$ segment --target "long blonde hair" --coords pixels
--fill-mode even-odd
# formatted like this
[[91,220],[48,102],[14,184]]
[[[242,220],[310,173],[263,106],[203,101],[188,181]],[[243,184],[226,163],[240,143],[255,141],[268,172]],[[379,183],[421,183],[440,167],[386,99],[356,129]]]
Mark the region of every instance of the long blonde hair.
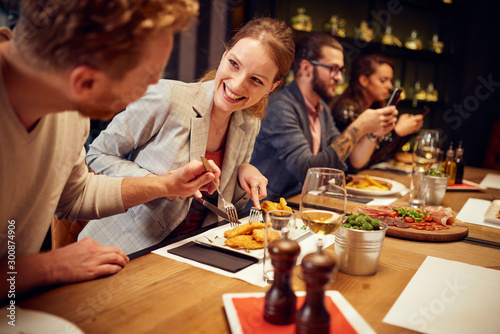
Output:
[[[283,79],[290,69],[294,59],[295,51],[295,47],[292,30],[283,22],[272,18],[258,18],[249,22],[236,33],[226,45],[226,51],[231,50],[237,42],[244,38],[251,38],[260,41],[269,52],[278,68],[278,70],[273,82],[274,83],[279,81],[283,82]],[[249,108],[259,119],[263,118],[268,105],[268,98],[266,94],[261,100]],[[213,80],[216,75],[216,70],[210,70],[198,81],[203,82]]]

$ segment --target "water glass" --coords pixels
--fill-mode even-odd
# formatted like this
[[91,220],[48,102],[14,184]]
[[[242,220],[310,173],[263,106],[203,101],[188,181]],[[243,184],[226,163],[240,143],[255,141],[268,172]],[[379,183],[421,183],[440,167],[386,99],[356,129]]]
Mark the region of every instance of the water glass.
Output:
[[264,247],[263,270],[263,275],[264,281],[271,283],[274,279],[274,268],[271,262],[271,258],[269,252],[268,247],[271,241],[277,238],[284,238],[293,239],[295,238],[296,222],[296,216],[293,212],[282,210],[275,210],[265,213],[265,219],[266,225],[265,229]]
[[438,144],[433,136],[418,136],[414,146],[412,170],[411,179],[409,199],[409,207],[422,208],[425,204],[425,198],[427,190],[427,172],[436,161],[438,152]]

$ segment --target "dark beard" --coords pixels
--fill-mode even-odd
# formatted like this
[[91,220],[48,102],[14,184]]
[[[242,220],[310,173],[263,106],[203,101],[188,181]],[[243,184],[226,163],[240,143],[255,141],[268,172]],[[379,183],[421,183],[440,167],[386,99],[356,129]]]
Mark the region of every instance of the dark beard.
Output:
[[314,67],[313,72],[313,79],[312,83],[313,87],[312,87],[315,92],[319,95],[322,100],[326,102],[330,101],[334,96],[331,96],[325,88],[323,83],[319,81],[316,67]]

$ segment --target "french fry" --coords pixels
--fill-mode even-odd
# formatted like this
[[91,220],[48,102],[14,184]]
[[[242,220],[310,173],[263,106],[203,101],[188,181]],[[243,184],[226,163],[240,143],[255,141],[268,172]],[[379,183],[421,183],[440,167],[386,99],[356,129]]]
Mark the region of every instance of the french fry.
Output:
[[369,175],[365,174],[365,179],[371,184],[380,188],[386,188],[388,187],[384,186],[375,180],[370,177]]
[[390,188],[387,186],[380,183],[372,178],[368,175],[367,176],[366,174],[364,179],[360,179],[354,180],[346,184],[347,187],[358,189],[376,191],[388,191]]

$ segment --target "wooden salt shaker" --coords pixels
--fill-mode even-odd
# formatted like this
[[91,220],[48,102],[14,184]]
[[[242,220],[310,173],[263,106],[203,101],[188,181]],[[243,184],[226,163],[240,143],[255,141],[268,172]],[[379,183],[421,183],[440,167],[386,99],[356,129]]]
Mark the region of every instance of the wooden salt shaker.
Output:
[[297,258],[300,252],[300,247],[295,240],[290,240],[286,239],[278,239],[271,242],[268,247],[272,264],[274,268],[274,280],[272,285],[265,295],[264,318],[267,322],[277,325],[286,325],[294,322],[296,313],[296,296],[291,286],[291,276],[293,268],[295,267]]
[[325,287],[330,281],[332,272],[335,266],[336,262],[334,258],[324,252],[307,254],[302,261],[303,274],[306,285],[307,292],[306,299],[301,309],[297,311],[296,320],[296,333],[301,334],[328,334],[330,329],[330,315],[325,306],[324,297]]

